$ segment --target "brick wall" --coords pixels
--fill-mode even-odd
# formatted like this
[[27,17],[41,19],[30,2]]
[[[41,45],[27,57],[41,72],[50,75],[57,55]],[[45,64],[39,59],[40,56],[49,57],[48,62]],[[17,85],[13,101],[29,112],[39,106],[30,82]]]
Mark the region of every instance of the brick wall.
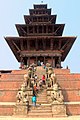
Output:
[[0,115],[3,116],[12,116],[14,111],[14,107],[16,106],[12,105],[0,105]]

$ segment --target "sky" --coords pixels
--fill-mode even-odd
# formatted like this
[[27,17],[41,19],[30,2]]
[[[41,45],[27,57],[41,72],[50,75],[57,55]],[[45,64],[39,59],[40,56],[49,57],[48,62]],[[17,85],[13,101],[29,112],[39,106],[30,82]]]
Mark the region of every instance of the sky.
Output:
[[[14,70],[19,69],[20,63],[18,63],[16,59],[8,45],[5,40],[4,37],[9,36],[18,36],[17,30],[16,29],[15,24],[24,24],[24,15],[30,14],[29,13],[29,9],[32,8],[33,8],[33,4],[41,4],[41,2],[42,0],[1,0],[0,3],[0,70]],[[57,14],[57,19],[56,23],[59,24],[65,24],[64,33],[63,31],[63,36],[77,36],[77,38],[71,49],[64,62],[62,62],[62,67],[65,68],[66,68],[67,64],[69,68],[71,72],[72,73],[80,73],[80,12],[80,0],[43,0],[43,2],[44,4],[48,4],[48,8],[52,8],[52,15],[55,14]]]

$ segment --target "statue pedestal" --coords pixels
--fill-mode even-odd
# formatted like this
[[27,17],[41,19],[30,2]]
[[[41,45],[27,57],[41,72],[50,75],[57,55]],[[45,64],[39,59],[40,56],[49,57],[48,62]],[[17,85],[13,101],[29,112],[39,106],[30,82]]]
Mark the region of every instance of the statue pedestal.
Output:
[[14,111],[14,115],[27,115],[28,113],[28,106],[24,103],[20,104],[16,104]]
[[66,111],[66,106],[63,104],[52,104],[52,110],[53,118],[55,116],[60,117],[64,116],[65,118],[67,116]]

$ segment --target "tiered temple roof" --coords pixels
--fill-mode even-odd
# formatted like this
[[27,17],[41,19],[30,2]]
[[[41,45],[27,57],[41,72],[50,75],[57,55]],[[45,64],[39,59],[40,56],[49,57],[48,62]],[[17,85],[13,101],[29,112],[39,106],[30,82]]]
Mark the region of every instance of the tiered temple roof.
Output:
[[39,60],[45,64],[47,63],[45,62],[49,62],[51,63],[53,67],[57,67],[57,63],[59,68],[60,66],[61,68],[61,61],[64,61],[72,46],[76,38],[75,36],[62,36],[65,24],[56,24],[56,19],[57,15],[51,15],[51,9],[49,9],[47,8],[47,4],[41,4],[37,5],[34,5],[34,9],[29,9],[29,11],[30,15],[24,15],[25,24],[16,24],[17,32],[18,30],[19,37],[5,37],[6,40],[14,54],[18,61],[19,62],[23,62],[24,64],[29,66],[31,64],[29,63],[35,62],[37,65],[37,63]]

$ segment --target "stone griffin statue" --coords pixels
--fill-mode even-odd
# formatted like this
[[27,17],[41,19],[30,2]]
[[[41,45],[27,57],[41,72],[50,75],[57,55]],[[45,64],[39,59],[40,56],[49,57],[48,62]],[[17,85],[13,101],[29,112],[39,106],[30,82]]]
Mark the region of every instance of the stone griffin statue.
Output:
[[59,86],[56,82],[53,86],[53,91],[51,93],[52,104],[62,104],[64,99],[62,93],[62,91],[61,91]]
[[49,79],[50,79],[51,86],[52,88],[54,83],[55,84],[57,80],[55,73],[52,73]]
[[48,78],[52,77],[51,76],[52,73],[53,75],[53,69],[54,68],[50,67],[48,69]]

